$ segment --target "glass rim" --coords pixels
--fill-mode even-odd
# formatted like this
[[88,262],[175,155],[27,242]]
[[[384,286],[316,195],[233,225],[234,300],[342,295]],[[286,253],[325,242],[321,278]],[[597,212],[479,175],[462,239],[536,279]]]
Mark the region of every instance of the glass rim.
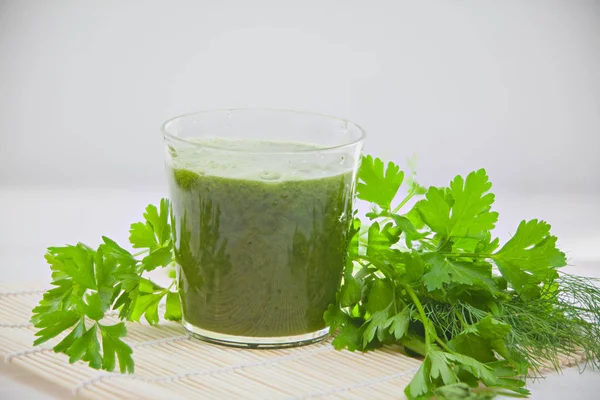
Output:
[[217,150],[227,152],[247,153],[262,154],[267,152],[258,150],[238,149],[225,148],[197,142],[182,138],[173,134],[168,131],[168,125],[182,118],[198,115],[222,112],[247,111],[258,111],[267,112],[286,113],[296,115],[314,116],[339,121],[349,124],[358,129],[359,137],[345,143],[327,146],[281,152],[277,151],[277,153],[311,153],[337,149],[355,145],[364,141],[366,137],[366,132],[360,125],[345,119],[315,112],[301,111],[289,109],[259,108],[235,108],[227,109],[217,109],[205,110],[178,115],[167,120],[161,125],[161,129],[164,139],[171,140],[189,145]]

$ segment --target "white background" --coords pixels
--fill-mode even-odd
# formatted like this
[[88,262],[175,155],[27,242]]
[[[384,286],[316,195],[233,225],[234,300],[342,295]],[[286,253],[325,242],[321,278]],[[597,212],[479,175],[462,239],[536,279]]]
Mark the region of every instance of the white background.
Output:
[[[128,224],[137,219],[145,205],[166,194],[162,156],[161,122],[175,115],[205,109],[245,107],[285,108],[319,112],[346,118],[363,126],[369,132],[365,151],[401,163],[416,152],[420,182],[428,186],[445,184],[455,175],[485,166],[492,177],[500,219],[496,234],[506,239],[521,218],[541,217],[550,221],[576,272],[598,276],[600,255],[600,1],[325,1],[0,1],[0,211],[4,229],[0,229],[0,277],[4,283],[47,279],[47,269],[41,257],[46,246],[82,241],[94,245],[102,234],[126,240]],[[538,398],[562,397],[556,386],[580,385],[583,398],[600,389],[592,378],[573,374],[539,386]],[[25,390],[2,383],[4,390]]]
[[117,185],[125,187],[162,184],[160,124],[171,116],[196,110],[250,106],[301,109],[339,116],[362,125],[370,134],[367,151],[400,161],[417,152],[420,157],[420,174],[427,183],[443,184],[454,174],[486,166],[495,182],[504,188],[530,192],[576,191],[600,194],[600,159],[597,155],[600,131],[600,5],[598,1],[305,1],[26,1],[0,1],[0,131],[2,135],[0,180],[5,184],[82,186]]

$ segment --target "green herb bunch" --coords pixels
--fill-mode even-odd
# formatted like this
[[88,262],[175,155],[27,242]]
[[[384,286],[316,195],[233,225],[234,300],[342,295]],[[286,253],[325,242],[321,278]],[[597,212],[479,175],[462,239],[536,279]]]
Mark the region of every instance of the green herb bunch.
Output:
[[134,364],[131,348],[122,339],[127,333],[123,321],[113,325],[104,325],[99,322],[106,316],[116,313],[121,320],[138,321],[143,316],[150,325],[159,323],[159,303],[166,297],[165,320],[181,320],[181,306],[177,292],[171,290],[175,284],[174,275],[171,285],[165,289],[143,275],[159,267],[167,267],[174,263],[173,246],[169,216],[170,205],[168,199],[162,199],[159,207],[149,204],[144,215],[145,222],[131,224],[129,239],[132,247],[143,250],[132,254],[107,237],[103,237],[103,243],[95,250],[81,243],[73,246],[49,247],[45,257],[52,271],[52,288],[45,293],[38,306],[33,309],[32,323],[38,329],[34,345],[39,345],[66,331],[70,331],[53,349],[68,356],[70,364],[80,360],[86,361],[92,368],[114,371],[117,358],[121,373],[134,373]]
[[[529,374],[539,374],[548,363],[559,370],[559,357],[584,352],[588,363],[597,368],[600,354],[600,291],[593,280],[561,273],[559,269],[567,264],[565,256],[556,246],[557,238],[550,233],[550,225],[540,220],[522,221],[511,239],[502,246],[491,234],[499,215],[491,209],[494,199],[486,171],[482,169],[453,179],[447,187],[422,188],[410,175],[406,196],[393,208],[405,176],[397,165],[368,157],[363,158],[359,173],[358,198],[371,204],[368,227],[356,217],[353,227],[355,234],[350,244],[342,286],[337,295],[337,304],[331,305],[324,316],[333,333],[340,330],[332,344],[338,349],[369,350],[385,344],[401,344],[408,354],[423,357],[423,363],[404,392],[409,399],[487,399],[499,394],[521,397],[529,395],[524,379]],[[409,210],[402,209],[416,196],[423,197]]]
[[[422,365],[405,391],[408,399],[489,399],[500,393],[523,398],[529,393],[525,387],[525,376],[539,373],[548,364],[559,370],[559,357],[584,353],[588,364],[598,368],[600,355],[600,292],[594,280],[561,273],[559,269],[566,265],[565,255],[556,247],[556,237],[550,234],[550,225],[539,220],[522,221],[512,238],[501,247],[491,234],[499,215],[491,210],[494,198],[485,169],[454,178],[448,187],[422,187],[415,181],[413,172],[407,179],[405,198],[396,201],[406,175],[397,165],[367,156],[363,158],[359,172],[358,199],[371,203],[371,210],[364,219],[354,218],[342,284],[335,304],[330,305],[323,318],[336,336],[332,343],[337,349],[370,350],[388,344],[400,344],[408,355],[424,358]],[[169,223],[169,200],[162,199],[158,207],[148,205],[143,222],[131,224],[130,247],[142,250],[134,255],[105,236],[97,250],[82,244],[49,248],[46,257],[52,271],[52,285],[33,312],[32,323],[38,328],[36,345],[63,334],[53,350],[68,355],[70,363],[83,359],[92,368],[114,371],[117,359],[121,373],[133,373],[134,367],[131,348],[122,340],[126,335],[125,323],[106,325],[99,323],[107,315],[117,315],[120,320],[139,321],[143,315],[149,324],[159,323],[159,304],[165,299],[164,319],[180,320],[181,311],[174,275],[169,287],[161,287],[147,277],[146,272],[173,265],[178,255],[174,253],[172,229]],[[414,202],[414,206],[407,212],[404,208]]]

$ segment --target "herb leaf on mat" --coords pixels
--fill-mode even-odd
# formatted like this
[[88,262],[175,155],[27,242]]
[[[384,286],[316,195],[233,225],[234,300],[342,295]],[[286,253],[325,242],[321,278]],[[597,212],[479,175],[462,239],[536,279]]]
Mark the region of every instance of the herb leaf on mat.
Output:
[[173,320],[182,319],[178,296],[170,287],[164,288],[147,278],[143,274],[158,267],[171,265],[173,260],[171,235],[168,221],[170,205],[168,199],[162,199],[159,208],[149,205],[144,216],[146,222],[131,224],[131,247],[144,249],[140,253],[132,254],[108,237],[102,237],[103,241],[96,250],[80,243],[74,246],[50,247],[45,257],[52,271],[52,288],[46,292],[37,307],[33,309],[32,322],[37,329],[34,345],[38,345],[62,334],[66,333],[53,350],[67,355],[71,363],[81,360],[87,362],[91,368],[114,371],[118,359],[120,371],[132,373],[134,369],[132,350],[122,339],[128,332],[123,321],[113,325],[100,324],[101,320],[110,313],[117,313],[122,320],[139,321],[142,316],[151,324],[159,323],[159,304],[166,296],[168,304],[163,318]]

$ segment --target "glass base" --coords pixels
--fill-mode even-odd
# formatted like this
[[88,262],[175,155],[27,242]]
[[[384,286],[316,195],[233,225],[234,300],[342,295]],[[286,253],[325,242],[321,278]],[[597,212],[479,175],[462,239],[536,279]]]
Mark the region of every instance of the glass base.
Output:
[[308,333],[300,335],[275,337],[256,337],[231,335],[205,330],[194,326],[182,319],[182,324],[190,336],[201,340],[217,344],[229,346],[257,349],[263,349],[284,348],[293,347],[311,344],[318,342],[327,338],[329,330],[327,327],[318,331]]

